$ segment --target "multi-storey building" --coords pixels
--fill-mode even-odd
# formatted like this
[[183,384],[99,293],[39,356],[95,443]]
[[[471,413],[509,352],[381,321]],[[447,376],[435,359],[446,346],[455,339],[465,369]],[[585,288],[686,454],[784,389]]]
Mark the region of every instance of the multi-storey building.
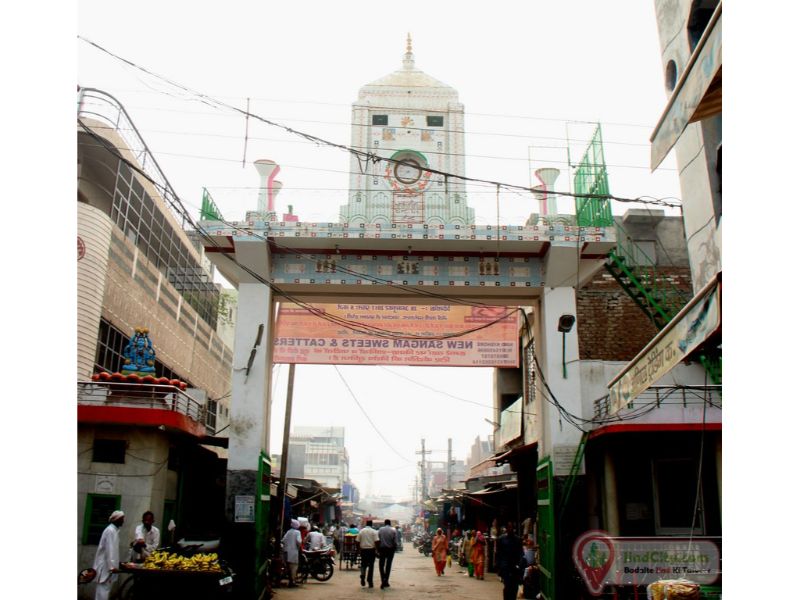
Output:
[[[437,461],[429,461],[427,469],[428,473],[427,494],[430,498],[440,494],[444,489],[462,488],[467,476],[467,469],[465,461],[458,459],[451,461],[450,471],[448,471],[447,462]],[[448,476],[450,480],[450,486],[448,487]]]
[[[616,219],[617,245],[590,284],[577,290],[558,292],[563,303],[562,315],[530,314],[523,339],[525,360],[523,370],[498,370],[496,380],[497,462],[509,462],[517,473],[520,499],[534,497],[508,512],[535,519],[542,564],[543,595],[547,598],[572,598],[582,593],[571,554],[573,542],[589,530],[600,530],[612,537],[646,537],[664,545],[680,535],[716,546],[721,554],[721,244],[721,2],[692,0],[655,1],[668,102],[651,138],[652,168],[656,168],[674,147],[682,193],[682,217],[665,217],[660,211],[636,210]],[[610,564],[606,592],[641,594],[651,578],[627,574],[616,564]],[[719,563],[712,561],[710,573],[687,575],[705,586],[704,595],[720,591]]]
[[[302,477],[315,480],[325,487],[342,490],[345,483],[349,481],[349,458],[345,444],[345,427],[298,426],[293,428],[293,432],[290,438],[290,447],[289,464],[287,473],[295,473],[299,471],[292,463],[294,456],[303,456]],[[291,450],[292,446],[297,448],[295,455]]]
[[[186,230],[186,216],[177,207],[171,187],[124,108],[114,98],[98,90],[83,89],[79,91],[77,217],[78,243],[77,287],[78,291],[77,371],[78,433],[78,560],[81,567],[92,564],[97,542],[112,510],[123,509],[128,517],[120,535],[122,555],[143,512],[153,510],[165,544],[170,541],[169,521],[176,523],[175,534],[220,535],[224,516],[225,468],[223,442],[215,433],[227,426],[232,353],[217,333],[219,294],[210,266]],[[136,329],[147,329],[155,353],[153,379],[134,383],[91,379],[99,372],[116,373],[125,365],[125,349]],[[92,587],[82,586],[81,592],[91,598]],[[185,382],[185,391],[169,382]]]

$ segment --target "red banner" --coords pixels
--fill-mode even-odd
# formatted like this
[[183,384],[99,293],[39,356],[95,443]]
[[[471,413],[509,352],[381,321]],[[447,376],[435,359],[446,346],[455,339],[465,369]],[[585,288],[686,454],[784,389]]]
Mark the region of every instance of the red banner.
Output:
[[[519,311],[513,307],[442,305],[395,305],[317,304],[311,305],[319,314],[315,314],[297,304],[281,303],[274,342],[273,363],[453,366],[519,367]],[[388,336],[371,334],[376,330],[391,332]]]

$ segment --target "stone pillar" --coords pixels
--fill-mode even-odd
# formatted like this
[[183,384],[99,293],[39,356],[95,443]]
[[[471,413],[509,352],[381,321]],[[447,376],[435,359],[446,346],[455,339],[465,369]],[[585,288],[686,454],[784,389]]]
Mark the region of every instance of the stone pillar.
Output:
[[254,509],[260,501],[258,483],[259,462],[262,451],[269,455],[270,387],[273,310],[272,293],[269,287],[260,283],[240,283],[238,289],[238,311],[235,331],[233,368],[231,379],[231,399],[229,435],[229,452],[226,489],[226,516],[229,526],[225,542],[227,554],[231,557],[237,575],[236,594],[238,598],[254,598],[261,585],[256,583],[257,549],[264,541],[256,541],[256,523],[241,514],[236,515],[237,499],[240,507],[253,505]]
[[618,500],[617,495],[616,472],[613,456],[610,448],[607,448],[604,453],[604,483],[603,487],[604,495],[604,512],[605,530],[612,536],[620,536]]

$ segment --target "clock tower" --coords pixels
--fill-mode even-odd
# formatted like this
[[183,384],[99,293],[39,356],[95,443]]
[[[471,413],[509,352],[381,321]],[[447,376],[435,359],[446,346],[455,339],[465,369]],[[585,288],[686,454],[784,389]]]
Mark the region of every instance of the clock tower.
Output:
[[349,200],[340,210],[341,221],[353,224],[422,224],[433,225],[456,224],[466,225],[474,223],[474,210],[467,206],[464,181],[434,173],[429,170],[464,176],[464,109],[458,98],[457,91],[416,68],[409,34],[402,68],[361,88],[357,100],[353,105],[351,146],[389,160],[369,161],[351,155]]

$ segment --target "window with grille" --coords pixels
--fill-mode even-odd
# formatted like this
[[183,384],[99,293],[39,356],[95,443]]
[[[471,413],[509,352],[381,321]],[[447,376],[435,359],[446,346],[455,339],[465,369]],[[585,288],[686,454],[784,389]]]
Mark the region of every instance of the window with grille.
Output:
[[388,125],[388,115],[372,115],[372,125]]
[[[97,342],[95,365],[97,369],[112,373],[119,372],[124,364],[124,351],[130,338],[123,333],[106,320],[101,318]],[[184,377],[168,368],[156,358],[154,367],[156,371],[155,376],[186,381]],[[187,381],[188,387],[195,387],[191,383]]]
[[171,227],[161,211],[133,174],[132,170],[123,162],[119,163],[114,200],[110,216],[127,237],[156,268],[167,276],[205,322],[216,329],[219,306],[219,292],[207,273],[195,260],[184,242]]
[[443,127],[443,116],[433,116],[427,115],[426,120],[427,126],[432,127]]
[[117,495],[93,494],[88,494],[84,518],[84,526],[83,530],[82,543],[86,545],[91,545],[98,544],[103,531],[107,527],[109,523],[108,519],[114,511],[119,509],[121,502],[121,496]]

